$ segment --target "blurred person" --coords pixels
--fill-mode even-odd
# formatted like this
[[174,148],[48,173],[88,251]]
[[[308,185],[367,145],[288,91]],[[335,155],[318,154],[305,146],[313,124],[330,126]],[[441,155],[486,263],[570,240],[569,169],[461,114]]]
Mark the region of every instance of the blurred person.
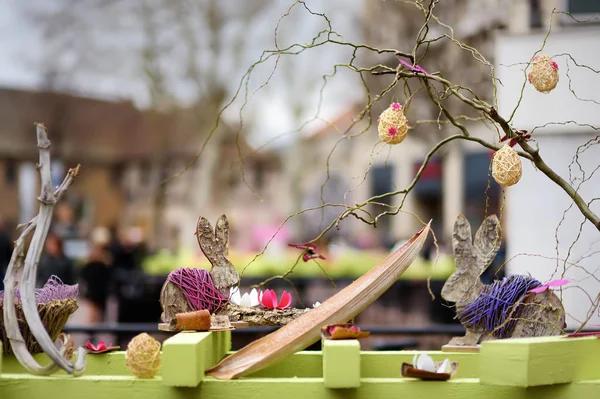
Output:
[[88,261],[82,269],[81,278],[84,284],[84,297],[90,302],[90,311],[88,321],[91,324],[102,323],[105,319],[107,301],[109,294],[109,287],[111,274],[110,265],[110,258],[107,248],[109,241],[109,233],[107,229],[101,228],[97,228],[93,230],[91,240],[92,246],[90,256]]
[[74,212],[69,204],[65,202],[57,204],[56,209],[56,216],[55,220],[52,225],[51,230],[52,233],[62,239],[76,238],[79,234],[77,226],[75,222]]
[[[143,231],[138,227],[131,227],[119,235],[119,239],[111,243],[111,251],[114,255],[113,262],[113,280],[118,307],[117,323],[124,323],[147,322],[146,306],[147,300],[144,296],[144,275],[141,269],[141,264],[143,259],[146,255],[146,247],[144,243]],[[126,333],[119,333],[117,338],[120,345],[125,345],[132,338],[134,334]]]
[[56,235],[51,233],[48,236],[45,243],[45,249],[39,261],[37,277],[37,286],[41,287],[47,282],[50,277],[54,275],[61,279],[66,284],[76,284],[74,264],[69,258],[64,255],[62,239]]

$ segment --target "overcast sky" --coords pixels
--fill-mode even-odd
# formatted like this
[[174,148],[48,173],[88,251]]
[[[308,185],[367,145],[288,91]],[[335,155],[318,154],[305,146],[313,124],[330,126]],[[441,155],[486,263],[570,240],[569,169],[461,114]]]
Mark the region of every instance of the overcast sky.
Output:
[[[301,121],[315,115],[319,89],[323,74],[332,73],[332,66],[337,62],[348,62],[348,51],[331,46],[326,48],[314,50],[293,58],[282,59],[278,70],[267,87],[253,97],[243,118],[253,119],[260,142],[296,128],[299,124],[293,113],[292,104],[300,102],[303,106]],[[40,3],[36,0],[0,0],[0,87],[36,89],[41,86],[45,72],[44,61],[48,55],[48,47],[40,28],[36,27],[23,10],[28,7],[52,7],[53,0]],[[116,68],[110,73],[75,69],[69,81],[69,88],[85,95],[110,99],[132,99],[140,108],[148,105],[149,97],[144,75],[136,71],[127,73]],[[243,51],[241,65],[234,70],[223,67],[232,78],[228,80],[233,88],[239,83],[239,79],[247,67],[259,57],[262,50],[273,48],[273,31],[278,20],[293,2],[274,0],[251,25],[246,34],[250,39]],[[359,14],[363,6],[362,0],[330,0],[326,2],[311,0],[306,1],[314,11],[325,12],[332,21],[335,30],[343,34],[345,40],[360,41],[360,31],[357,27]],[[290,17],[282,22],[280,32],[282,44],[305,43],[323,28],[323,20],[308,13],[298,5]],[[360,92],[342,76],[331,81],[325,94],[321,116],[330,119],[350,105]],[[273,63],[256,68],[250,87],[259,87],[272,72]],[[187,94],[185,83],[174,88],[175,94],[185,100]],[[69,54],[57,52],[53,61],[68,63]],[[227,117],[238,118],[239,103],[231,111]],[[178,68],[176,61],[168,67]],[[104,37],[110,42],[109,33]]]

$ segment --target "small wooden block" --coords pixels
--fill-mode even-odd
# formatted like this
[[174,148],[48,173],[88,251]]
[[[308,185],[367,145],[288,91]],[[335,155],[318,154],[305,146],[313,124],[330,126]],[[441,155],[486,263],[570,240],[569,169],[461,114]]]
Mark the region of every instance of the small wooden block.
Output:
[[479,353],[480,351],[481,345],[471,346],[446,345],[445,345],[441,347],[442,352],[466,353]]
[[163,344],[161,359],[161,368],[163,383],[169,386],[184,387],[195,387],[204,379],[204,372],[207,366],[205,359],[205,352],[210,350],[213,342],[212,336],[210,332],[203,332],[201,333],[180,333],[166,340]]
[[548,337],[526,338],[487,341],[482,344],[482,350],[480,354],[480,383],[486,385],[492,385],[526,387],[560,384],[600,379],[600,368],[597,363],[600,356],[600,340],[594,337],[572,338],[566,339],[558,336]]
[[360,387],[360,355],[361,357],[359,340],[322,340],[323,379],[325,387],[334,389],[355,388]]

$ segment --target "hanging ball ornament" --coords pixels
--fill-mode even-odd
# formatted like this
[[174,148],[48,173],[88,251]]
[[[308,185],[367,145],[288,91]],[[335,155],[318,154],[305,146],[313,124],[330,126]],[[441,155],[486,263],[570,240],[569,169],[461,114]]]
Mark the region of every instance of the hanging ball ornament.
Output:
[[522,175],[522,163],[518,153],[508,144],[506,144],[495,153],[492,162],[492,175],[495,181],[502,187],[508,187],[517,183],[520,179]]
[[139,378],[153,378],[158,372],[160,365],[160,352],[161,344],[156,340],[146,333],[141,333],[133,338],[128,345],[125,356],[127,366],[134,375]]
[[555,88],[559,80],[558,66],[556,62],[552,60],[549,56],[541,54],[536,56],[532,60],[532,66],[528,76],[529,81],[539,92],[547,93]]
[[382,112],[378,119],[378,128],[379,138],[384,142],[391,144],[400,144],[405,138],[408,131],[408,122],[403,112],[402,107],[399,103],[392,103],[389,108]]

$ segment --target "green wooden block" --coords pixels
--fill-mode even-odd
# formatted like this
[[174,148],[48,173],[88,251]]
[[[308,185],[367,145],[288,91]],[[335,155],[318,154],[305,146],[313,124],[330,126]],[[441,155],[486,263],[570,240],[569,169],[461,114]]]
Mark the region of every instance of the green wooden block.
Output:
[[360,343],[356,340],[323,340],[322,345],[323,367],[323,379],[325,387],[330,388],[356,388],[360,387]]
[[511,339],[492,341],[487,341],[482,344],[480,356],[480,380],[482,384],[527,387],[539,386],[600,379],[600,365],[597,361],[600,357],[600,340],[594,337],[576,338],[554,337],[540,337],[536,338]]
[[208,332],[190,333],[182,332],[166,340],[163,344],[161,359],[161,372],[164,384],[171,386],[184,387],[195,387],[203,380],[207,356],[206,351],[210,351],[213,341],[212,333]]

